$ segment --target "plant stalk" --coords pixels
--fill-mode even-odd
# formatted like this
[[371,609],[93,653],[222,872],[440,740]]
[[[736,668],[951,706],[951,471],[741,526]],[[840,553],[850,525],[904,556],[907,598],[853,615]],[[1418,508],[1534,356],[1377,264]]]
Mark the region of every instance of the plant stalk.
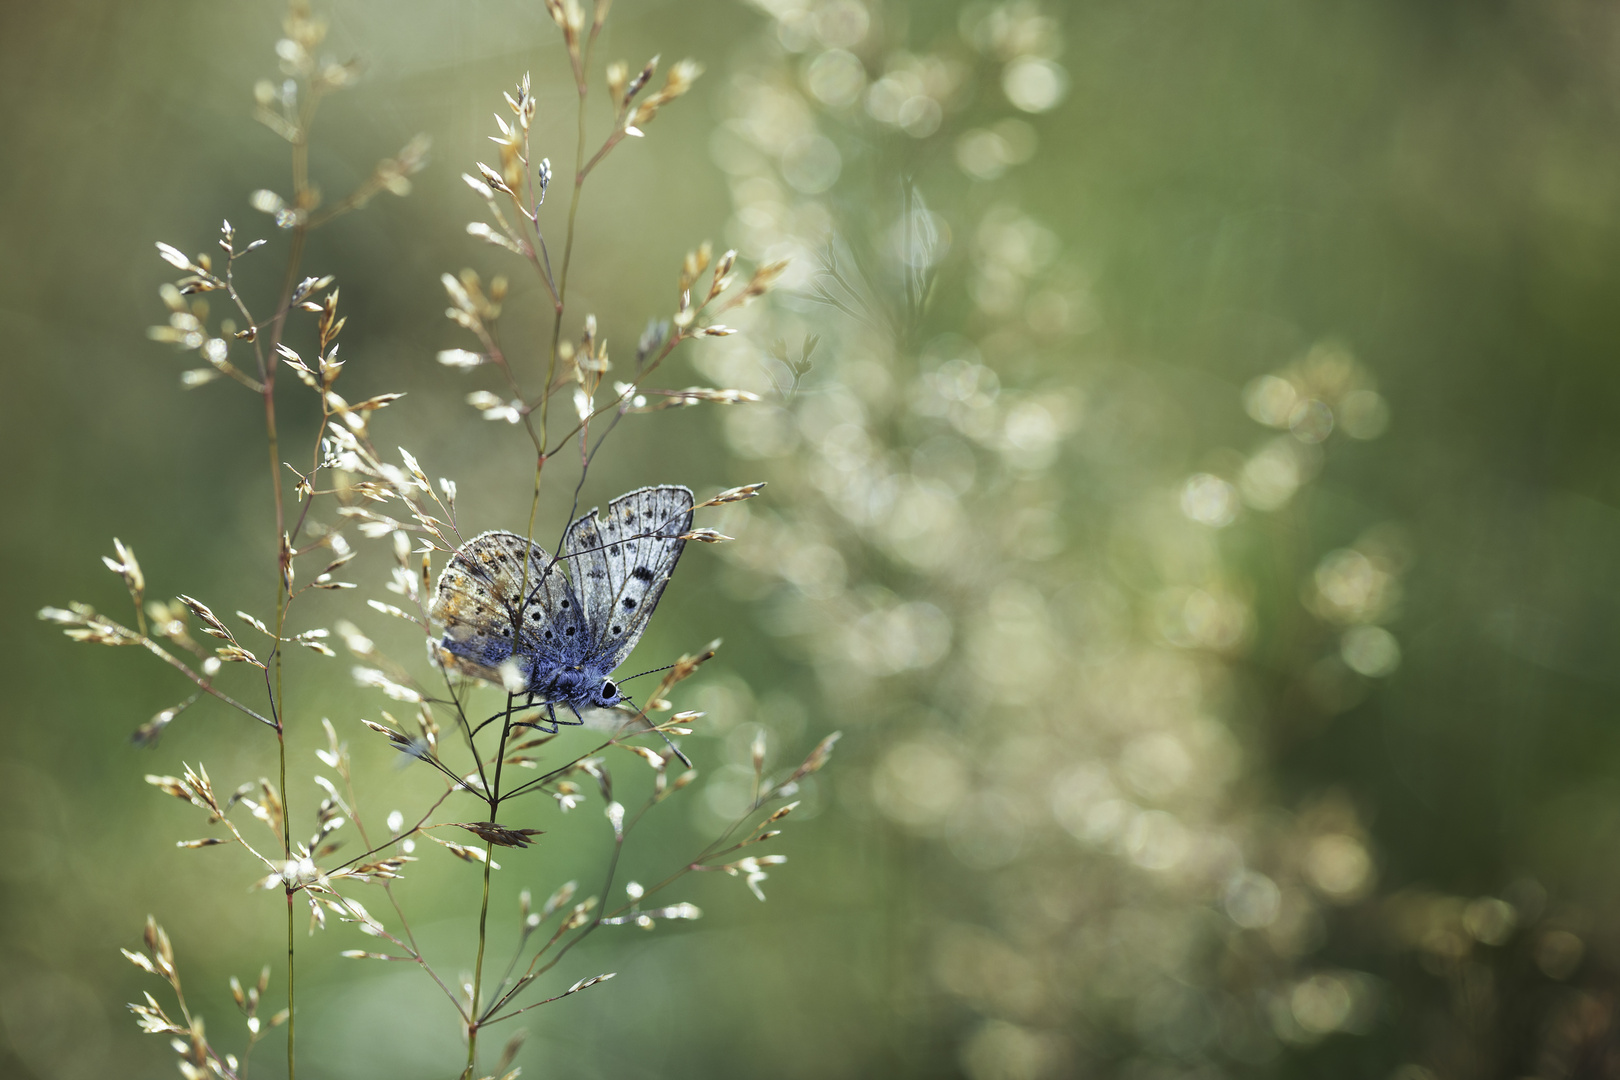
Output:
[[472,988],[471,1007],[469,1011],[468,1036],[469,1048],[464,1080],[471,1080],[475,1069],[479,1025],[478,1016],[482,968],[485,956],[487,937],[487,921],[490,893],[490,881],[494,841],[486,841],[486,845],[482,900],[479,925],[479,942]]
[[[275,641],[273,645],[274,685],[272,704],[278,742],[279,774],[284,860],[291,861],[290,820],[283,687],[283,658],[282,641],[289,598],[287,585],[288,559],[283,543],[286,522],[274,396],[276,361],[275,347],[281,341],[304,244],[305,227],[296,228],[290,245],[288,267],[267,350],[268,358],[263,380],[269,462],[275,508],[276,588]],[[293,911],[293,884],[287,884],[288,1059],[288,1080],[295,1080],[295,933]]]
[[[271,701],[278,740],[279,774],[284,860],[292,859],[283,694],[283,639],[288,602],[288,578],[290,555],[285,548],[286,520],[274,396],[277,361],[276,347],[283,337],[309,226],[306,221],[293,227],[289,248],[287,268],[264,354],[262,377],[270,471],[275,508],[276,586],[276,621],[272,657],[274,664],[274,687]],[[292,167],[295,205],[304,210],[309,190],[308,159],[308,133],[320,96],[312,91],[302,109],[296,137],[292,140]],[[293,912],[294,884],[287,883],[287,973],[288,981],[287,1080],[295,1080],[295,932]]]

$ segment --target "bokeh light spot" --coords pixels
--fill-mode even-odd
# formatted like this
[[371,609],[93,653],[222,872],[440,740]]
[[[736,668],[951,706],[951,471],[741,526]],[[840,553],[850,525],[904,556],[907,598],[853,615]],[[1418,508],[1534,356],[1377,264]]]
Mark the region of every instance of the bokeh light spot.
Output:
[[1068,90],[1068,75],[1061,66],[1052,61],[1026,55],[1007,65],[1003,75],[1003,89],[1009,101],[1016,107],[1026,112],[1039,113],[1052,109],[1062,101]]

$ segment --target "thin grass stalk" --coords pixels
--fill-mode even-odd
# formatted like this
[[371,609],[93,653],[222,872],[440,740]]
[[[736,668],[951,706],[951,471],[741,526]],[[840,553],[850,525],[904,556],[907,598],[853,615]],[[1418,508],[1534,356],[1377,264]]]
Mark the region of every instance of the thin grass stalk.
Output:
[[557,282],[554,325],[545,386],[542,393],[541,410],[541,447],[547,446],[547,421],[552,385],[555,378],[568,279],[576,229],[577,212],[586,175],[585,160],[587,129],[586,107],[588,92],[586,78],[599,24],[595,24],[587,40],[582,61],[576,73],[576,83],[579,100],[577,121],[576,160],[567,221],[564,253]]
[[[294,228],[289,247],[288,264],[269,339],[264,351],[270,357],[263,370],[264,396],[269,462],[275,511],[276,589],[275,639],[272,644],[274,679],[271,704],[276,725],[284,859],[291,860],[290,813],[284,714],[280,706],[283,699],[283,639],[289,599],[287,581],[290,557],[282,540],[285,533],[285,509],[274,396],[276,368],[276,347],[282,339],[301,260],[308,226],[302,222]],[[295,1080],[296,1013],[295,1006],[295,951],[294,888],[290,881],[287,885],[287,977],[288,981],[287,1062],[288,1080]],[[319,96],[312,93],[293,143],[294,204],[302,207],[308,187],[307,132]]]
[[[588,89],[585,77],[599,24],[593,25],[580,66],[576,71],[576,83],[579,99],[577,125],[575,174],[571,192],[564,254],[555,292],[555,313],[545,381],[540,400],[540,433],[527,534],[532,541],[537,516],[544,469],[547,459],[549,405],[556,373],[577,215],[585,173],[584,168],[587,131],[586,108]],[[494,843],[486,841],[478,946],[469,1019],[468,1056],[465,1077],[469,1080],[475,1070],[482,968],[487,945],[487,919]],[[490,820],[495,823],[498,814],[500,773],[510,728],[511,704],[510,698],[497,756],[495,786],[490,793]],[[526,589],[528,567],[525,561],[524,580],[519,589]]]
[[[285,511],[274,398],[275,378],[275,349],[282,336],[299,267],[307,228],[301,224],[293,229],[288,265],[268,347],[269,359],[263,381],[270,468],[275,508],[276,590],[276,619],[272,655],[274,666],[272,705],[276,722],[284,859],[291,861],[290,809],[287,779],[287,758],[283,709],[283,639],[289,598],[287,579],[290,556],[282,540],[285,533]],[[294,886],[287,883],[287,977],[288,981],[287,1062],[288,1080],[295,1080],[295,953]],[[307,146],[303,134],[294,145],[295,198],[301,199],[307,184]]]
[[479,927],[479,942],[472,987],[471,1007],[469,1012],[468,1035],[468,1055],[466,1068],[463,1075],[464,1080],[471,1080],[475,1070],[478,1031],[480,1026],[477,1016],[480,996],[481,976],[487,941],[487,921],[490,893],[490,880],[493,858],[494,841],[486,841],[482,898]]

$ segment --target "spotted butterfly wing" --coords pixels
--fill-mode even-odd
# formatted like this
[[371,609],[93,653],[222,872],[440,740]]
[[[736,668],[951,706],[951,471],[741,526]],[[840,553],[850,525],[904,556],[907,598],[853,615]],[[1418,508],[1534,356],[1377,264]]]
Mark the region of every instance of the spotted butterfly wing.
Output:
[[587,657],[606,673],[624,660],[638,641],[676,565],[686,542],[680,537],[691,530],[694,496],[685,486],[667,485],[637,489],[613,500],[601,518],[594,509],[571,524],[564,536],[562,551],[580,595],[591,636]]
[[443,664],[464,674],[499,682],[501,664],[516,658],[522,673],[535,686],[560,667],[577,663],[590,638],[579,600],[559,566],[541,547],[514,533],[498,530],[481,534],[464,544],[449,560],[437,583],[429,614],[446,627],[437,652]]

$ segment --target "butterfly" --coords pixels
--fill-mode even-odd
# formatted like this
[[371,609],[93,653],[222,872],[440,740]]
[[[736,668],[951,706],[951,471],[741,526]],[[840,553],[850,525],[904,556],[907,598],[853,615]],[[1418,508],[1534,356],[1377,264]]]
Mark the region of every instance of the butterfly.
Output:
[[676,566],[692,523],[694,497],[683,485],[638,488],[611,501],[604,517],[594,508],[568,526],[555,559],[527,538],[502,530],[486,532],[466,542],[453,555],[438,579],[429,614],[446,628],[434,651],[446,669],[513,687],[546,706],[554,727],[558,705],[579,716],[581,708],[611,708],[625,699],[611,675],[636,645]]

